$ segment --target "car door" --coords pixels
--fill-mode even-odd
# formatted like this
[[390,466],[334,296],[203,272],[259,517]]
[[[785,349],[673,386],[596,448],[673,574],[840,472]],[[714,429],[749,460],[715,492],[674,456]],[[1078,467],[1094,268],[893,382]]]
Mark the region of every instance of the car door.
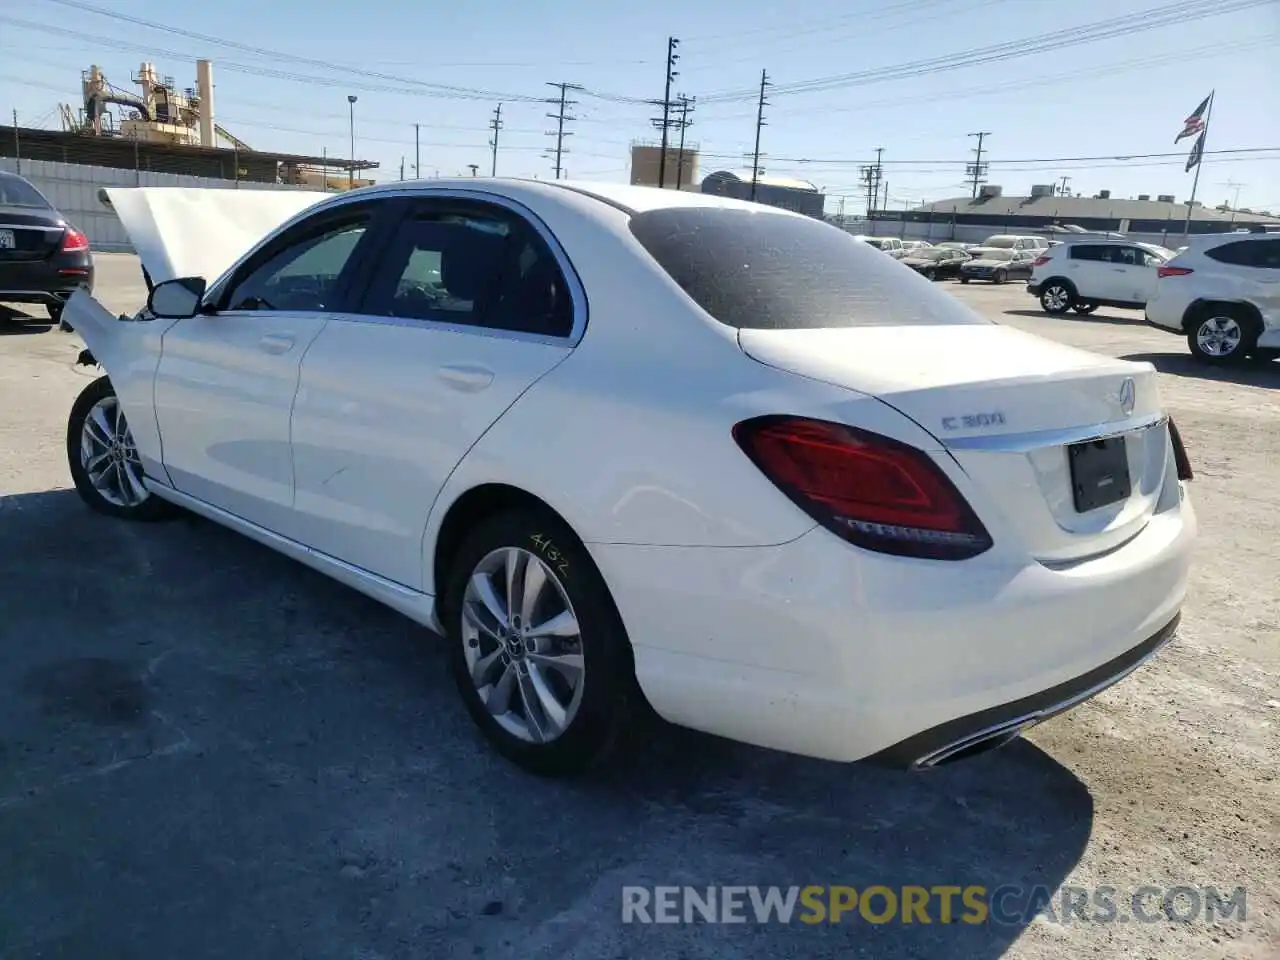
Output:
[[276,532],[286,531],[293,498],[293,470],[289,439],[290,410],[296,389],[301,358],[327,321],[327,311],[339,305],[357,255],[366,240],[374,207],[361,203],[318,212],[271,238],[211,291],[203,313],[175,324],[165,333],[153,390],[166,471],[178,490]]
[[1136,304],[1145,303],[1144,280],[1155,271],[1148,271],[1145,265],[1146,251],[1133,245],[1119,244],[1110,247],[1111,271],[1115,290],[1110,299]]
[[317,550],[402,585],[422,589],[422,539],[432,504],[451,472],[486,430],[535,382],[569,355],[585,323],[585,299],[562,250],[544,227],[524,210],[497,198],[464,195],[405,200],[402,217],[355,307],[329,322],[303,360],[292,424],[300,539]]
[[1073,284],[1081,300],[1087,301],[1116,299],[1116,292],[1119,288],[1112,266],[1109,248],[1105,245],[1080,243],[1067,245],[1067,255],[1066,274]]

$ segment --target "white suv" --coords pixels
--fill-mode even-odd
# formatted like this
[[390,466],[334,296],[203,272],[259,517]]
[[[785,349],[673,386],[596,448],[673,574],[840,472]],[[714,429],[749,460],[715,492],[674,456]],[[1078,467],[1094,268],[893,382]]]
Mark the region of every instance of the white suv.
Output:
[[897,259],[902,259],[906,253],[906,249],[902,240],[898,238],[884,237],[876,237],[860,235],[855,238],[871,245]]
[[1051,314],[1063,314],[1073,309],[1080,314],[1090,313],[1099,306],[1141,308],[1155,290],[1159,268],[1174,256],[1172,251],[1155,245],[1130,241],[1099,238],[1069,242],[1043,251],[1035,261],[1027,291],[1038,298],[1044,311]]
[[1043,237],[1027,235],[993,235],[977,246],[986,248],[1025,250],[1040,250],[1049,248],[1049,241]]
[[1260,358],[1280,357],[1280,234],[1231,234],[1194,238],[1189,246],[1160,268],[1154,295],[1147,301],[1145,313],[1148,324],[1186,335],[1192,356],[1209,363],[1232,362],[1251,355]]

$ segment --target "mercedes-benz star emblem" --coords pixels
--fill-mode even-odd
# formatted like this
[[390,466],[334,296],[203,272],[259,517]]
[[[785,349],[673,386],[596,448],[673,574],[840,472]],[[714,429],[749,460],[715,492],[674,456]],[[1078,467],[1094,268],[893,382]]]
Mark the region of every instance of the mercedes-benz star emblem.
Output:
[[1136,386],[1133,377],[1126,377],[1121,384],[1119,392],[1119,402],[1123,413],[1127,416],[1132,414],[1136,403]]

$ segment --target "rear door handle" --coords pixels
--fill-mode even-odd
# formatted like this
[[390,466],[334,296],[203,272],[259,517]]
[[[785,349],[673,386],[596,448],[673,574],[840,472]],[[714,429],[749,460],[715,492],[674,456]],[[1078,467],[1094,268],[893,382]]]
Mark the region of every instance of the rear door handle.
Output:
[[460,392],[470,393],[480,391],[486,388],[493,382],[495,375],[493,371],[477,365],[459,364],[457,365],[446,365],[439,368],[437,375],[450,387]]
[[280,334],[264,334],[259,341],[260,347],[266,352],[274,354],[282,354],[294,347],[295,339],[292,335]]

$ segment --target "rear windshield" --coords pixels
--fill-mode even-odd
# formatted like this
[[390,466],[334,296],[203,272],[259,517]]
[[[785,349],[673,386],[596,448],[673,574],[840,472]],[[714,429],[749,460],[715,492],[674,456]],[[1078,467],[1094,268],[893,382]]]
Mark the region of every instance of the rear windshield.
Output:
[[994,236],[988,239],[982,246],[986,248],[1009,249],[1015,247],[1016,243],[1015,238]]
[[688,207],[659,209],[635,214],[630,221],[631,232],[655,260],[702,309],[723,324],[741,329],[794,329],[908,325],[979,324],[988,322],[896,261],[842,230],[812,218],[731,208]]
[[50,206],[46,199],[32,186],[24,180],[15,176],[0,175],[0,205],[41,208],[46,208]]

